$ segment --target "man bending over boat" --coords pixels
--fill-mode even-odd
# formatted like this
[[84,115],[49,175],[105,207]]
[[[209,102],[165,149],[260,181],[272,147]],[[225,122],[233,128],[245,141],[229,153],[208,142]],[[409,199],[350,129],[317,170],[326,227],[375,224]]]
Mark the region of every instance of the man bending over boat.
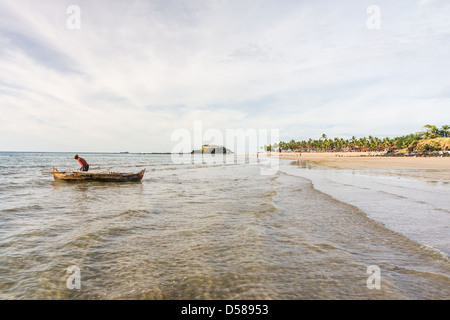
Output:
[[81,166],[80,171],[87,171],[89,170],[89,166],[85,159],[84,159],[80,157],[76,154],[73,158],[77,160],[80,164],[82,167]]

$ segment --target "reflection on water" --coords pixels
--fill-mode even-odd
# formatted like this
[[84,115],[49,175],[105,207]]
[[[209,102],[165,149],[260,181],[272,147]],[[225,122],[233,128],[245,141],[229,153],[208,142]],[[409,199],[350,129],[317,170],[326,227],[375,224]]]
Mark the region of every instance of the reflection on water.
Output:
[[[0,153],[0,174],[11,177],[8,167],[11,161],[22,167],[28,174],[0,180],[0,298],[89,299],[327,299],[431,298],[447,299],[449,295],[449,261],[431,251],[424,250],[420,245],[372,220],[355,207],[338,201],[314,189],[309,180],[281,172],[273,176],[261,176],[258,165],[208,165],[172,165],[168,156],[134,155],[90,155],[90,161],[118,171],[148,165],[149,170],[141,183],[61,183],[52,181],[52,177],[37,174],[45,169],[39,164],[48,161],[63,168],[66,159],[64,154],[36,154],[20,159],[7,160]],[[369,290],[366,285],[368,265],[379,265],[382,273],[382,290]],[[78,265],[81,271],[81,290],[69,290],[66,285],[67,267]]]

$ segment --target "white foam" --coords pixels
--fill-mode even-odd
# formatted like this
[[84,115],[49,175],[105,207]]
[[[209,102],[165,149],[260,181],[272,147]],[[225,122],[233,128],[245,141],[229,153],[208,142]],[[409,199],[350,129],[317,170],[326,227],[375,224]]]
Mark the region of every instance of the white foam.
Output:
[[280,171],[293,175],[304,177],[311,180],[316,189],[332,196],[338,200],[355,206],[366,213],[368,217],[382,223],[388,228],[403,235],[424,246],[438,251],[447,258],[450,250],[450,188],[448,184],[431,183],[420,179],[400,178],[382,171],[352,170],[342,170],[314,167],[307,168],[290,165],[291,161],[284,161],[280,166]]

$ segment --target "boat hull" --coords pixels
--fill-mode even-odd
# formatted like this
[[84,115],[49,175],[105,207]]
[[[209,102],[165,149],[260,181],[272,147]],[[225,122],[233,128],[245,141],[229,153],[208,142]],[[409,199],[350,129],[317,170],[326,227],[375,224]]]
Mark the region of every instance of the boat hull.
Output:
[[72,181],[87,181],[110,182],[137,182],[141,181],[145,173],[145,169],[144,169],[138,173],[125,173],[103,172],[60,172],[55,168],[53,168],[53,176],[55,180]]

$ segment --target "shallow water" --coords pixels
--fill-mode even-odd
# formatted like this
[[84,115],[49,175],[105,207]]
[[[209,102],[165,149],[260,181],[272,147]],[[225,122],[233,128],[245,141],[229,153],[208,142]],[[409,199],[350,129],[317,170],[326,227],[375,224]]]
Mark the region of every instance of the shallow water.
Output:
[[[259,164],[229,164],[213,163],[207,158],[187,164],[174,164],[168,155],[102,154],[85,154],[92,170],[137,172],[145,167],[147,171],[141,183],[74,183],[54,182],[52,176],[41,174],[54,166],[61,170],[70,170],[78,168],[70,153],[0,153],[0,298],[9,299],[318,299],[449,299],[449,259],[425,247],[415,240],[369,217],[355,205],[347,204],[317,190],[312,181],[288,172],[294,167],[283,163],[274,175],[261,175]],[[67,289],[67,267],[77,264],[81,271],[81,289]],[[368,277],[367,268],[375,264],[381,269],[381,290],[368,289],[366,283]]]
[[289,174],[306,178],[312,181],[316,189],[328,194],[341,201],[354,205],[363,211],[371,218],[384,223],[387,228],[396,231],[429,248],[440,251],[442,255],[447,257],[450,253],[450,183],[443,181],[434,181],[417,178],[400,176],[395,174],[399,172],[408,173],[406,169],[398,170],[350,170],[334,169],[320,166],[312,165],[306,161],[284,161],[280,170]]

